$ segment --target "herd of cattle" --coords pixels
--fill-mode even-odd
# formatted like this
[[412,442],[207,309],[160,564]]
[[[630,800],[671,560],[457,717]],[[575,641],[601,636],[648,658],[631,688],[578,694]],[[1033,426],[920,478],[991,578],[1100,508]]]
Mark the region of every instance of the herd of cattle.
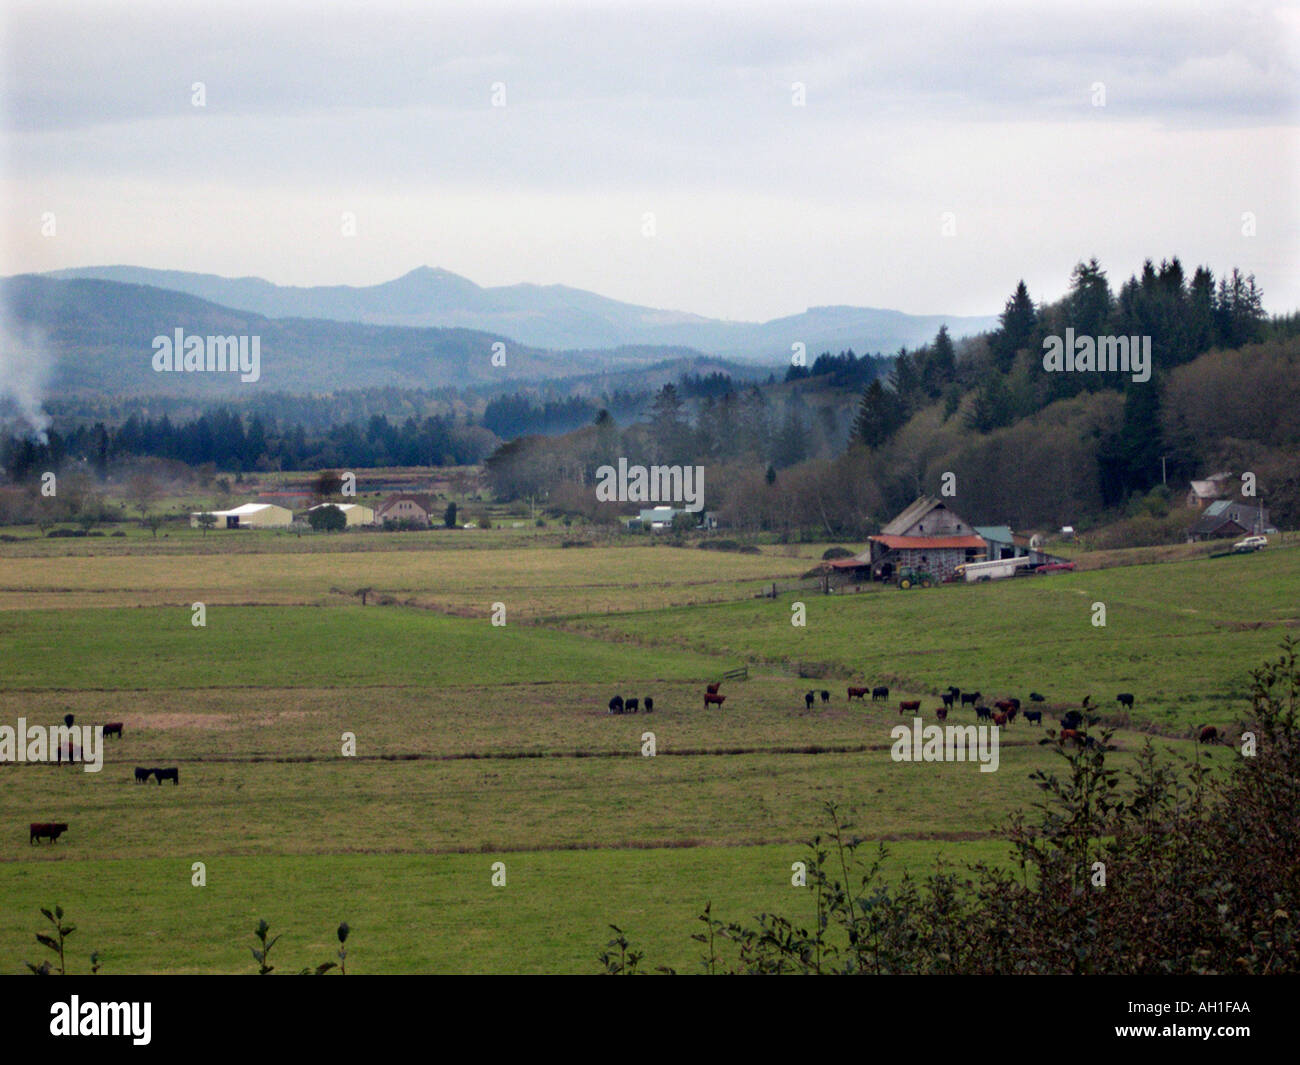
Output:
[[[179,767],[134,767],[134,783],[147,783],[153,776],[160,787],[165,781],[171,781],[174,785],[179,786]],[[34,822],[29,824],[29,843],[34,844],[44,838],[53,843],[70,827],[64,822]],[[123,722],[110,722],[102,727],[104,737],[115,736],[122,739],[124,728]],[[73,751],[65,746],[61,760],[70,763],[73,759]],[[70,728],[74,725],[75,717],[70,713],[65,715],[64,722]]]

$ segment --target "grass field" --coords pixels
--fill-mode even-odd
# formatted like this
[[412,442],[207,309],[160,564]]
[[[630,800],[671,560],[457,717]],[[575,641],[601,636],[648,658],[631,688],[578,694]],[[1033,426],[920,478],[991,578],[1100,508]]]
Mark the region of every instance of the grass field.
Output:
[[[1230,750],[1198,748],[1184,737],[1202,722],[1230,725],[1245,708],[1249,669],[1272,653],[1300,604],[1300,550],[1112,569],[907,593],[889,589],[828,596],[800,591],[807,625],[791,626],[793,596],[754,598],[765,583],[796,578],[820,549],[747,555],[660,547],[530,547],[499,537],[496,550],[385,537],[256,539],[246,536],[99,550],[100,543],[0,544],[0,723],[124,721],[99,774],[43,765],[0,765],[0,972],[36,959],[38,907],[60,902],[79,926],[73,953],[101,949],[110,972],[251,972],[251,930],[261,916],[280,932],[286,969],[332,958],[334,926],[348,920],[353,972],[593,972],[611,922],[625,927],[654,963],[692,968],[694,917],[706,901],[729,919],[799,904],[788,874],[830,799],[849,807],[860,835],[892,841],[891,875],[1007,855],[999,834],[1008,814],[1037,800],[1029,773],[1061,763],[1040,732],[1019,722],[1003,732],[997,773],[968,764],[899,765],[888,754],[899,698],[920,697],[928,719],[947,683],[997,696],[1043,691],[1056,711],[1091,693],[1105,709],[1122,689],[1138,696],[1131,721],[1116,734],[1122,766],[1148,737],[1172,755],[1226,764]],[[725,683],[722,711],[699,706],[703,683],[744,662],[752,679]],[[655,714],[617,717],[604,712],[610,694],[655,696]],[[181,786],[135,785],[134,765],[179,765]],[[27,822],[65,820],[72,828],[57,844],[29,845]],[[844,687],[854,683],[890,683],[889,703],[848,703]],[[397,602],[362,607],[350,593],[358,586],[379,589]],[[206,863],[208,886],[191,887],[191,863]],[[191,601],[207,603],[207,626],[191,625]],[[507,886],[491,886],[491,863],[506,862]],[[808,688],[832,692],[808,711],[801,696]],[[490,624],[492,602],[506,603],[507,625]],[[1106,627],[1092,626],[1092,603],[1106,604]],[[342,757],[343,733],[356,735],[356,758]],[[643,732],[654,731],[657,755],[642,756]]]

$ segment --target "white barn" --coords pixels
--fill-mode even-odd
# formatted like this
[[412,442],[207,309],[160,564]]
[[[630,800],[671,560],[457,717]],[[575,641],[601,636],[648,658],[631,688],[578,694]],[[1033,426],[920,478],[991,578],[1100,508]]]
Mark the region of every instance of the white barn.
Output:
[[348,503],[335,504],[323,503],[309,508],[309,512],[321,509],[327,506],[335,506],[344,513],[348,527],[367,525],[373,525],[375,521],[375,513],[373,509],[360,504]]
[[212,513],[217,519],[214,528],[261,528],[288,527],[292,521],[292,512],[288,509],[274,504],[254,503],[247,503],[229,510],[192,512],[190,516],[191,527],[201,527],[200,516],[205,513]]

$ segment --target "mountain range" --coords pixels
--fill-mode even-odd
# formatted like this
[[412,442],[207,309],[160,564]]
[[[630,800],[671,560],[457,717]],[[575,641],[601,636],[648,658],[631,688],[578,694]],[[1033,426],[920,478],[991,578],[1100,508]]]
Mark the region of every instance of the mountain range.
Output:
[[372,286],[284,287],[255,277],[227,278],[216,275],[125,266],[99,266],[55,271],[42,276],[57,279],[92,279],[157,288],[191,295],[217,305],[274,319],[301,318],[412,328],[466,329],[508,338],[522,345],[543,350],[598,350],[630,346],[681,349],[732,359],[760,361],[772,366],[789,361],[793,343],[804,343],[809,361],[822,351],[894,354],[901,346],[915,347],[930,340],[945,322],[954,338],[995,328],[996,317],[919,316],[886,309],[842,306],[813,307],[802,313],[762,322],[729,321],[625,303],[569,286],[524,284],[488,288],[443,269],[420,267],[390,281]]

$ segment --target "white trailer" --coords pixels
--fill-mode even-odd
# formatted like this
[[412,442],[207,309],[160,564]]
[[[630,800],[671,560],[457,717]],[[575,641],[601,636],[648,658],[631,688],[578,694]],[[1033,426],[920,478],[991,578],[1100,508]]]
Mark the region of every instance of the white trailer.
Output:
[[1014,576],[1019,569],[1033,565],[1033,560],[1028,556],[980,562],[968,563],[958,567],[956,572],[968,582],[997,579]]

